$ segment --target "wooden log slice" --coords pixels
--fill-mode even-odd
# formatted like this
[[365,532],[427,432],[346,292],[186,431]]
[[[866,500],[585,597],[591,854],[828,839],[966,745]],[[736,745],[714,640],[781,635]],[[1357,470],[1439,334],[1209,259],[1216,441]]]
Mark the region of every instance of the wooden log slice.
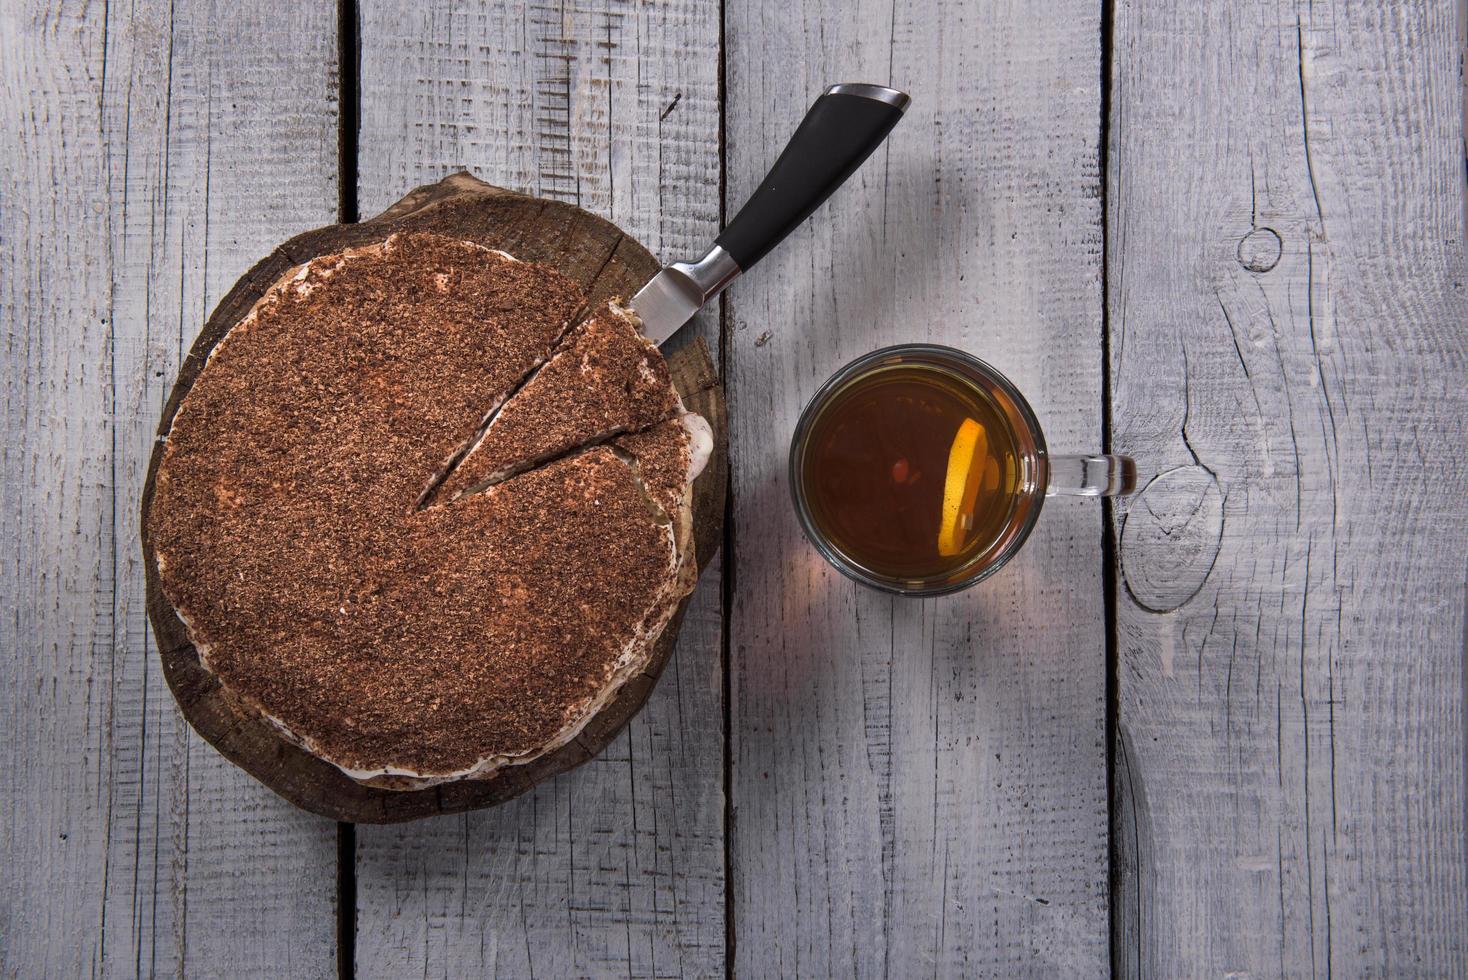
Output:
[[[237,706],[215,676],[203,667],[185,627],[163,593],[152,547],[143,531],[148,615],[156,635],[165,676],[182,712],[194,729],[232,762],[299,807],[336,820],[365,823],[389,823],[492,806],[519,795],[540,782],[589,760],[616,736],[646,700],[672,652],[689,598],[685,597],[657,642],[647,665],[565,746],[529,763],[505,768],[484,779],[459,781],[411,791],[384,790],[360,784],[326,762],[289,743],[264,719]],[[196,380],[213,348],[287,270],[318,256],[380,241],[397,231],[422,230],[501,249],[519,258],[551,265],[577,281],[594,307],[617,295],[631,296],[661,265],[640,243],[607,221],[571,205],[512,193],[460,173],[414,191],[377,217],[359,224],[330,226],[301,234],[282,244],[238,281],[215,309],[184,362],[164,411],[141,499],[145,515],[152,500],[164,442],[179,405]],[[727,475],[726,417],[722,389],[704,343],[696,340],[665,350],[672,378],[686,406],[708,420],[716,440],[712,458],[693,486],[694,529],[699,571],[705,568],[721,542]]]

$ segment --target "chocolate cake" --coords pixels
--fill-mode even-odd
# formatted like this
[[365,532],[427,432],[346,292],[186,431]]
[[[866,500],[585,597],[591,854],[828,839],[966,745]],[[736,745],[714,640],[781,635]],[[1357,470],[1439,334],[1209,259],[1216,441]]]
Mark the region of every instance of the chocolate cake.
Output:
[[677,406],[677,397],[670,383],[666,364],[655,346],[639,333],[639,324],[632,312],[613,304],[590,317],[569,333],[551,357],[492,416],[478,440],[437,492],[438,499],[451,499],[463,493],[499,481],[587,443],[603,441],[620,433],[641,431],[669,417]]
[[[532,398],[563,374],[552,354],[617,365],[630,348],[624,331],[606,328],[606,310],[577,327],[585,302],[573,283],[550,268],[443,237],[415,232],[310,261],[283,276],[218,345],[173,419],[145,524],[164,590],[207,666],[241,709],[269,719],[286,737],[363,782],[399,789],[486,775],[562,746],[639,669],[695,576],[689,487],[708,450],[704,420],[682,413],[657,349],[634,337],[651,380],[641,378],[636,397],[570,394],[559,380],[548,435],[534,437]],[[511,411],[524,464],[483,492],[428,493],[436,484],[450,485],[464,456],[522,396],[528,407]],[[634,404],[651,408],[609,430],[607,405]],[[574,372],[594,389],[620,375]]]

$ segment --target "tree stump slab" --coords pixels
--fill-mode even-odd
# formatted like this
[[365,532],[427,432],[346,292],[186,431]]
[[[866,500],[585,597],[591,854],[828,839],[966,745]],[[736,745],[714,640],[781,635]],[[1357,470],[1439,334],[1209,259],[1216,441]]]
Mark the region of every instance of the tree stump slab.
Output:
[[[408,791],[378,789],[355,782],[334,766],[288,742],[264,719],[237,706],[215,676],[203,667],[186,629],[163,593],[152,548],[143,536],[148,608],[167,681],[187,721],[220,753],[296,806],[332,819],[360,823],[390,823],[492,806],[520,795],[537,784],[589,760],[616,737],[646,701],[673,650],[690,596],[685,597],[660,637],[645,670],[628,681],[569,744],[530,763],[508,767],[484,779],[461,781]],[[646,248],[608,221],[566,203],[531,197],[487,185],[464,172],[415,190],[375,218],[357,224],[329,226],[298,235],[278,247],[235,284],[211,315],[183,364],[163,414],[141,499],[145,514],[150,504],[166,435],[177,410],[216,345],[286,271],[317,256],[374,243],[400,231],[428,231],[506,251],[521,259],[549,264],[578,282],[593,307],[615,296],[632,296],[662,265]],[[705,417],[713,431],[716,446],[707,467],[694,483],[693,513],[698,569],[702,572],[721,543],[728,471],[725,403],[719,379],[702,339],[665,350],[672,378],[687,408]]]

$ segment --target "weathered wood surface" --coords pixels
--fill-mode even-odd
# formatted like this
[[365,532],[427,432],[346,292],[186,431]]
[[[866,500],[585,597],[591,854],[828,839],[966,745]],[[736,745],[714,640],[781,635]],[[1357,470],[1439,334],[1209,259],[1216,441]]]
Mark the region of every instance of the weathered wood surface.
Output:
[[[701,577],[674,656],[642,714],[596,760],[495,810],[393,828],[358,828],[357,973],[364,977],[415,975],[580,976],[716,976],[724,971],[722,743],[721,585],[718,559]],[[701,251],[718,231],[719,217],[718,6],[698,2],[465,5],[437,0],[411,4],[361,3],[360,203],[363,214],[373,214],[411,187],[463,167],[502,186],[579,205],[616,223],[663,258]],[[718,351],[717,317],[706,315],[687,331]]]
[[186,346],[221,293],[251,261],[292,231],[330,220],[335,208],[335,22],[331,8],[275,2],[226,5],[146,0],[130,7],[11,2],[0,7],[0,104],[9,123],[0,132],[0,330],[4,331],[3,457],[0,580],[0,769],[6,776],[0,799],[0,975],[33,977],[124,976],[163,974],[324,977],[336,973],[336,827],[287,806],[192,735],[168,697],[145,618],[137,504],[158,415]]
[[1052,501],[1025,550],[1006,571],[973,591],[936,600],[897,600],[859,588],[826,565],[802,539],[787,495],[787,440],[803,403],[840,365],[873,348],[902,341],[948,342],[993,362],[1030,395],[1055,451],[1093,451],[1101,443],[1100,7],[1080,1],[1041,5],[833,4],[793,2],[726,6],[727,184],[730,209],[748,196],[814,96],[830,81],[892,81],[915,99],[890,139],[813,220],[730,291],[726,368],[733,474],[733,597],[730,609],[732,818],[732,910],[737,974],[745,976],[1099,976],[1108,964],[1105,679],[1101,511],[1092,501]]
[[1114,446],[1139,457],[1145,490],[1117,513],[1120,541],[1116,964],[1121,976],[1461,976],[1468,972],[1464,797],[1464,529],[1468,524],[1465,371],[1468,290],[1465,285],[1460,53],[1452,3],[1189,3],[1131,0],[1117,4],[1111,124],[1110,305]]
[[[388,823],[479,808],[506,801],[600,753],[644,703],[669,658],[690,599],[684,599],[656,643],[644,670],[622,687],[570,743],[528,764],[507,768],[491,777],[406,792],[364,785],[283,738],[278,729],[253,711],[243,709],[201,662],[186,627],[163,593],[153,548],[143,534],[148,616],[158,641],[164,673],[184,715],[199,734],[231,760],[300,808],[341,821]],[[253,267],[225,296],[192,346],[164,410],[141,497],[144,516],[152,505],[156,475],[163,456],[162,437],[217,346],[279,279],[309,259],[380,241],[400,231],[430,231],[556,266],[581,288],[593,308],[644,283],[660,266],[645,249],[608,221],[570,205],[503,191],[461,173],[413,191],[370,222],[331,225],[295,236]],[[684,404],[710,422],[714,452],[694,486],[692,506],[697,563],[706,568],[722,540],[727,474],[725,415],[722,396],[705,344],[695,342],[670,354],[668,368]]]
[[[911,604],[855,592],[800,542],[784,496],[784,438],[803,399],[838,365],[881,342],[942,338],[997,361],[1032,397],[1057,451],[1100,442],[1098,187],[1100,8],[1090,5],[860,5],[582,2],[510,8],[362,3],[362,213],[457,168],[606,215],[665,257],[698,250],[719,225],[721,27],[730,203],[739,204],[819,87],[835,79],[890,78],[917,99],[886,150],[729,297],[737,577],[732,593],[732,921],[739,974],[1102,974],[1106,971],[1100,514],[1084,502],[1052,501],[1020,561],[975,593]],[[1458,976],[1465,960],[1463,683],[1464,347],[1461,13],[1444,3],[1183,4],[1122,0],[1114,6],[1109,165],[1109,305],[1113,448],[1139,456],[1147,493],[1117,511],[1119,652],[1113,964],[1122,976]],[[159,411],[190,336],[245,265],[291,233],[332,220],[336,195],[336,6],[143,1],[130,7],[0,4],[0,100],[14,124],[0,133],[0,328],[4,335],[0,558],[1,975],[329,975],[334,972],[335,827],[291,810],[191,735],[166,694],[144,620],[136,505]],[[706,574],[663,682],[633,726],[597,760],[495,811],[358,832],[358,975],[719,975],[726,964],[719,583]]]

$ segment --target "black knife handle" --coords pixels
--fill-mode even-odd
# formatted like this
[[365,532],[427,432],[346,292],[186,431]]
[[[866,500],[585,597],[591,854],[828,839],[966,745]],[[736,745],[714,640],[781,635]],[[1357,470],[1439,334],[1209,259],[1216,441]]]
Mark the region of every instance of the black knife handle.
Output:
[[728,252],[741,270],[746,272],[828,198],[884,140],[902,116],[910,100],[905,93],[879,85],[844,84],[830,87],[816,100],[758,188],[715,241]]

